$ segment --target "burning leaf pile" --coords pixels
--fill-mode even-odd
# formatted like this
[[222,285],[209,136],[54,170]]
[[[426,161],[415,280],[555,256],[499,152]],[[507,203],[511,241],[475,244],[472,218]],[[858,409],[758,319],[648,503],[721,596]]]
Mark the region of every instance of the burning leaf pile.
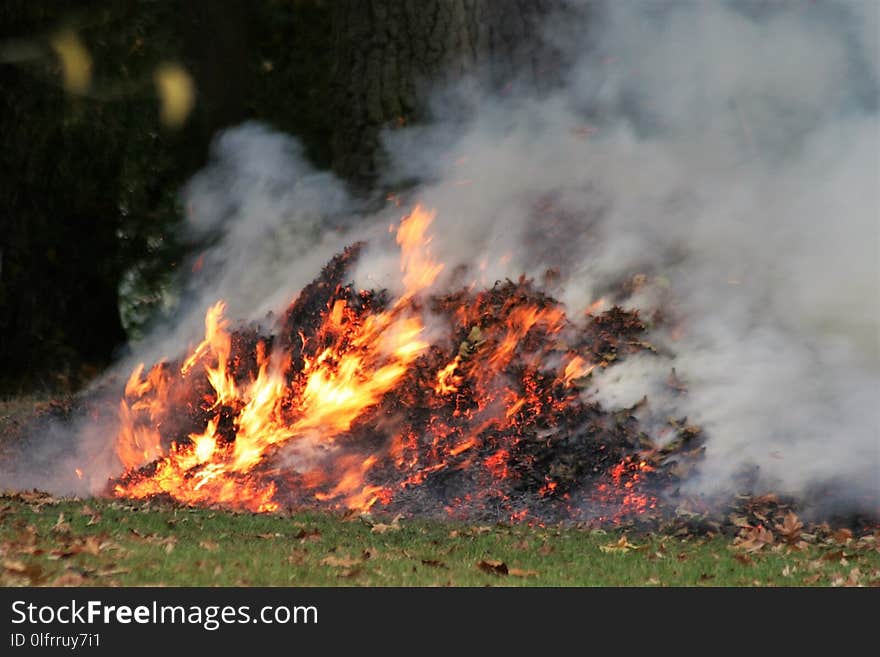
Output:
[[[568,317],[563,306],[526,279],[499,282],[485,290],[469,284],[448,293],[428,292],[444,267],[431,257],[429,228],[434,214],[417,206],[397,228],[404,293],[395,299],[385,291],[359,290],[346,280],[363,247],[357,243],[335,257],[268,331],[259,326],[230,327],[221,301],[207,311],[204,340],[182,359],[134,369],[120,404],[116,451],[126,471],[111,487],[114,496],[134,498],[168,497],[185,504],[212,504],[260,512],[291,506],[503,520],[617,519],[657,508],[656,490],[676,478],[667,452],[649,449],[632,411],[610,413],[583,393],[594,368],[604,368],[647,346],[641,338],[646,329],[638,314],[615,307],[594,316]],[[684,426],[674,444],[694,455],[700,432]]]

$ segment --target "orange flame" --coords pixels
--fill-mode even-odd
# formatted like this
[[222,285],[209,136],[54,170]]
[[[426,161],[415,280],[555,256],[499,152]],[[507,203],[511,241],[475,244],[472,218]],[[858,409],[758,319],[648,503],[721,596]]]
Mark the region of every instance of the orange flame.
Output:
[[[320,315],[318,326],[299,332],[297,356],[258,341],[252,353],[241,354],[220,300],[206,311],[204,338],[177,367],[162,362],[152,367],[145,377],[143,363],[133,370],[120,403],[116,452],[127,473],[113,487],[117,496],[140,498],[164,495],[187,504],[220,504],[260,512],[278,509],[278,484],[301,491],[305,499],[363,512],[441,471],[460,472],[476,464],[486,489],[450,503],[449,510],[491,496],[505,503],[508,497],[491,483],[520,477],[512,463],[526,433],[579,398],[571,383],[591,372],[595,365],[556,341],[570,326],[562,307],[551,300],[538,302],[523,295],[466,294],[447,312],[457,336],[469,336],[451,353],[431,346],[426,339],[420,295],[434,285],[445,266],[431,257],[429,228],[436,214],[417,205],[401,222],[396,233],[404,291],[392,304],[365,311],[349,297],[332,296]],[[395,405],[419,404],[429,409],[445,408],[449,413],[430,415],[425,425],[400,425],[383,444],[352,448],[352,430],[359,421],[398,423],[382,410],[390,398]],[[610,488],[624,490],[629,506],[646,509],[651,500],[640,500],[637,483],[650,466],[627,464],[610,474]],[[399,472],[394,484],[375,485],[373,473],[390,466]],[[558,482],[547,477],[538,492],[543,497],[562,495]],[[539,386],[539,369],[558,363]],[[527,510],[511,509],[510,518],[524,518]]]
[[[274,487],[240,479],[260,463],[273,446],[295,439],[314,438],[328,445],[400,380],[416,357],[429,345],[420,336],[424,328],[420,318],[411,312],[409,300],[434,282],[444,266],[433,261],[427,249],[431,240],[426,232],[435,215],[418,206],[402,222],[397,232],[405,292],[390,310],[357,321],[343,300],[337,300],[325,314],[319,333],[336,339],[315,357],[306,361],[295,390],[288,385],[286,364],[258,357],[260,368],[254,381],[237,383],[230,367],[231,341],[223,300],[209,308],[205,320],[205,337],[184,362],[179,372],[187,377],[201,361],[210,389],[210,410],[217,412],[202,432],[190,434],[187,445],[173,445],[165,456],[156,423],[168,401],[169,374],[156,366],[142,381],[143,364],[134,369],[121,404],[117,452],[124,466],[130,470],[160,457],[153,474],[116,485],[115,494],[140,498],[165,493],[183,502],[231,502],[256,510],[269,510]],[[370,507],[375,491],[357,487],[375,460],[369,458],[345,472],[337,486],[317,499],[347,496],[349,505]],[[235,422],[235,438],[231,445],[220,435],[221,410],[226,407],[239,408]],[[139,422],[137,412],[147,413],[146,422]]]

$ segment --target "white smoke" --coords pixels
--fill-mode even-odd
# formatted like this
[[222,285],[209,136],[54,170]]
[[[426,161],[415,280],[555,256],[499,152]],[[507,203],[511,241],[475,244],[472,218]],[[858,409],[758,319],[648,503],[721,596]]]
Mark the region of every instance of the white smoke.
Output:
[[[538,277],[547,266],[560,266],[567,279],[559,294],[574,315],[616,282],[641,271],[668,286],[684,332],[677,340],[657,335],[674,358],[639,357],[596,376],[593,394],[605,404],[628,406],[647,394],[654,404],[702,425],[709,437],[705,464],[690,490],[709,493],[735,490],[738,474],[757,466],[755,486],[793,494],[822,491],[826,502],[880,509],[880,185],[880,130],[878,120],[878,6],[874,3],[761,5],[724,3],[671,4],[611,3],[591,32],[599,40],[573,69],[565,89],[547,98],[521,96],[483,102],[470,121],[390,133],[386,143],[396,163],[393,175],[410,176],[413,165],[429,183],[419,190],[419,200],[438,209],[436,254],[449,265],[486,263],[485,281],[526,272]],[[689,393],[676,401],[662,391],[671,366],[687,381]],[[659,297],[648,287],[622,305],[640,307],[648,317]],[[554,201],[550,212],[535,211],[542,198]]]
[[137,361],[153,362],[164,357],[175,357],[182,346],[196,344],[203,336],[206,309],[222,298],[227,304],[227,316],[234,320],[263,320],[267,313],[285,309],[301,288],[312,280],[331,255],[345,246],[350,238],[342,231],[358,208],[341,181],[329,173],[318,171],[308,161],[299,141],[253,122],[220,133],[213,143],[210,164],[193,178],[181,193],[186,214],[183,229],[188,237],[207,242],[175,305],[179,309],[173,321],[162,325],[137,346],[135,357],[122,364],[126,367]]
[[[880,128],[878,121],[878,4],[866,3],[607,3],[602,11],[586,12],[588,24],[559,30],[559,41],[574,63],[556,93],[529,93],[523,83],[504,95],[467,99],[471,115],[448,117],[438,102],[432,124],[389,131],[384,141],[391,160],[383,182],[423,181],[407,192],[403,207],[362,213],[337,179],[308,166],[296,141],[251,123],[228,132],[217,141],[213,162],[184,192],[190,230],[215,237],[185,294],[182,313],[171,328],[152,334],[136,351],[137,360],[153,361],[199,339],[205,308],[219,298],[227,299],[230,317],[259,319],[269,310],[281,310],[343,244],[366,237],[372,245],[355,272],[361,286],[399,288],[397,251],[388,229],[415,200],[437,211],[432,253],[446,265],[440,286],[467,265],[469,276],[484,284],[525,273],[540,280],[549,267],[559,268],[564,282],[552,290],[573,316],[635,274],[645,274],[648,284],[628,298],[612,299],[649,317],[663,303],[680,321],[675,332],[660,330],[650,336],[667,356],[639,355],[597,374],[589,394],[610,407],[627,407],[647,394],[652,409],[702,425],[708,436],[706,459],[690,491],[712,493],[735,491],[740,473],[751,469],[757,487],[793,494],[817,493],[848,508],[880,508]],[[663,384],[672,366],[687,385],[687,395],[672,397]],[[551,39],[558,25],[547,22]]]

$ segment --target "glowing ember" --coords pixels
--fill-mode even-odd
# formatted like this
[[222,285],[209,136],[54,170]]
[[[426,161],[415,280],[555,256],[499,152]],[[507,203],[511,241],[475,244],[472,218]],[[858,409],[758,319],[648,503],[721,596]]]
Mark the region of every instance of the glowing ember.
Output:
[[[366,510],[373,507],[519,520],[531,517],[577,517],[591,513],[586,503],[615,504],[620,515],[655,509],[657,500],[642,490],[656,468],[632,459],[639,437],[630,423],[618,421],[586,398],[580,387],[597,364],[609,362],[608,350],[635,351],[636,340],[617,339],[644,329],[636,314],[614,309],[580,326],[570,322],[561,306],[524,279],[477,292],[473,286],[442,296],[427,294],[444,269],[430,255],[432,213],[417,206],[396,230],[404,292],[390,303],[381,292],[357,291],[342,283],[354,249],[338,256],[292,306],[275,335],[261,336],[252,330],[231,331],[222,300],[206,311],[205,337],[180,364],[158,363],[145,376],[143,364],[133,370],[120,403],[116,452],[126,472],[113,486],[115,496],[142,498],[161,495],[189,504],[213,504],[269,512],[283,504]],[[448,340],[428,342],[424,322],[429,312],[435,329],[445,325]]]

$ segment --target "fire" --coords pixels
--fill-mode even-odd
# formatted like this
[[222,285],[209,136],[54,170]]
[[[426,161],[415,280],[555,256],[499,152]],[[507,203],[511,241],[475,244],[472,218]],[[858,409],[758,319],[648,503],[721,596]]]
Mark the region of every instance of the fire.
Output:
[[[311,504],[363,511],[405,503],[431,482],[456,482],[466,493],[436,501],[436,508],[451,512],[488,505],[504,508],[508,518],[525,518],[531,511],[516,502],[517,491],[532,486],[531,469],[570,451],[596,450],[591,442],[571,439],[589,425],[598,433],[610,431],[598,410],[582,398],[576,383],[592,371],[596,361],[561,305],[538,292],[526,278],[479,292],[472,285],[448,295],[428,295],[445,268],[431,254],[433,212],[416,205],[395,230],[404,292],[394,301],[341,284],[320,282],[306,288],[286,316],[296,325],[279,327],[279,335],[261,336],[232,331],[223,300],[206,310],[204,339],[178,364],[159,362],[145,376],[143,363],[132,371],[120,404],[116,452],[126,472],[112,487],[116,496],[142,498],[163,495],[186,504],[217,504],[259,512],[276,510],[281,504]],[[640,488],[652,468],[644,463],[632,471],[628,453],[621,446],[619,467],[601,471],[599,494],[607,496],[612,489],[625,491],[624,506],[640,511],[650,508],[650,499],[642,503]],[[576,514],[570,495],[578,475],[574,455],[534,481],[536,495]],[[428,341],[424,324],[427,310],[447,324],[449,343]],[[350,252],[330,262],[323,276],[342,278]]]

